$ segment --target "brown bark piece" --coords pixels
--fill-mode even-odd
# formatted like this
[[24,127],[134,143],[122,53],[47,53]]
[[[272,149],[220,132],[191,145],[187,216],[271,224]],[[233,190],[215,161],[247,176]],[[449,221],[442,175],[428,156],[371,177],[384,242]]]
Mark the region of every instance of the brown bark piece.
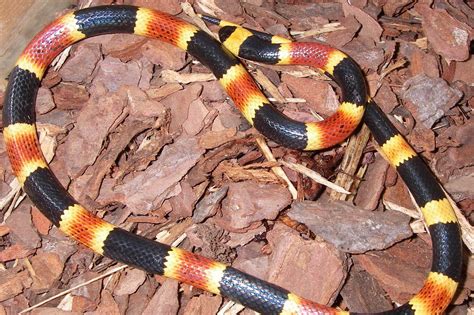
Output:
[[159,100],[178,91],[182,90],[182,86],[180,84],[176,83],[167,83],[159,87],[152,87],[148,89],[145,91],[148,96],[153,99],[157,99]]
[[389,215],[381,212],[370,212],[351,205],[345,202],[337,201],[328,202],[320,199],[316,202],[301,202],[293,203],[292,207],[288,214],[289,217],[308,226],[311,231],[333,244],[339,249],[346,252],[355,253],[362,253],[370,250],[383,249],[387,248],[398,242],[411,236],[412,232],[409,226],[410,217],[397,212],[391,212]]
[[160,66],[164,69],[179,70],[183,68],[185,64],[185,57],[186,53],[181,49],[164,42],[156,40],[152,41],[149,41],[141,47],[142,55],[154,64]]
[[439,78],[431,78],[424,75],[418,75],[407,80],[403,85],[401,96],[410,112],[412,113],[418,123],[421,123],[426,128],[430,129],[435,122],[444,115],[444,113],[456,104],[462,96],[462,93],[458,90],[449,86],[445,81]]
[[347,305],[351,312],[368,313],[376,313],[384,310],[388,310],[392,309],[392,303],[386,296],[386,294],[374,278],[357,264],[351,268],[350,274],[344,286],[341,291],[341,295],[344,300],[344,304]]
[[183,311],[183,315],[204,314],[217,314],[220,306],[222,302],[222,298],[219,296],[211,296],[203,294],[196,297],[193,297],[186,305]]
[[[120,155],[133,141],[136,136],[148,129],[152,128],[154,123],[152,119],[146,119],[139,117],[135,120],[130,115],[129,119],[115,129],[113,133],[107,138],[108,142],[107,148],[98,156],[94,164],[81,176],[76,179],[70,189],[70,191],[81,199],[85,196],[92,198],[96,198],[102,185],[104,178],[108,180],[107,176],[115,164],[117,159]],[[127,162],[121,165],[125,174],[138,170],[142,170],[141,166],[146,167],[150,160],[154,159],[155,155],[146,160],[146,149],[139,151],[139,155],[133,155]],[[156,144],[161,148],[165,141],[161,142],[162,138],[158,137],[147,144]],[[133,166],[133,162],[140,162]],[[110,189],[105,190],[110,194]],[[141,159],[137,157],[140,155]]]
[[397,96],[393,91],[390,86],[386,83],[382,83],[382,84],[378,90],[374,98],[375,102],[380,106],[385,113],[391,113],[395,107],[397,107],[399,104],[397,97]]
[[148,211],[160,206],[163,201],[179,192],[173,193],[175,186],[179,181],[197,162],[205,150],[199,148],[196,138],[179,138],[176,142],[165,147],[156,162],[133,178],[128,180],[122,186],[116,187],[115,192],[124,196],[123,202],[136,214],[144,214]]
[[40,238],[35,230],[32,225],[31,217],[31,213],[30,211],[31,207],[30,202],[23,202],[20,206],[16,208],[14,212],[6,219],[6,224],[10,229],[9,238],[10,236],[13,243],[18,243],[26,248],[37,248],[40,242]]
[[[81,257],[85,260],[85,257],[91,257],[94,255],[90,252],[88,252],[84,249],[78,251],[77,242],[73,240],[67,236],[57,228],[52,228],[49,233],[47,238],[43,238],[43,243],[42,241],[43,248],[47,248],[49,254],[54,254],[58,255],[60,259],[66,267],[72,268],[69,270],[73,272],[77,266],[76,264],[78,261],[74,259]],[[69,279],[66,268],[63,275],[64,276],[63,280]],[[73,255],[74,253],[78,253],[77,255]]]
[[228,240],[225,244],[233,248],[246,245],[256,238],[256,236],[261,235],[266,232],[266,228],[264,226],[260,226],[258,227],[250,230],[244,233],[230,232],[228,234]]
[[238,248],[237,253],[237,257],[232,266],[240,270],[245,270],[245,272],[251,275],[261,279],[267,279],[269,271],[269,265],[270,261],[269,256],[264,254],[262,249],[262,245],[256,242],[252,242],[242,247]]
[[385,188],[384,185],[386,177],[386,173],[389,165],[381,156],[378,156],[373,164],[369,165],[367,172],[365,175],[364,179],[360,185],[355,200],[355,204],[360,208],[372,211],[376,209],[380,199],[381,194]]
[[466,124],[461,126],[453,126],[447,130],[442,136],[448,138],[454,144],[448,148],[446,152],[448,157],[451,162],[462,167],[474,165],[474,124]]
[[[84,314],[86,312],[95,310],[97,307],[98,302],[96,303],[84,297],[80,296],[73,296],[72,299],[72,305],[71,310],[75,312],[80,312],[80,314]],[[89,315],[91,314],[86,314]]]
[[103,142],[111,127],[121,115],[126,103],[125,99],[117,94],[108,94],[97,98],[92,97],[77,118],[77,125],[70,133],[63,147],[58,148],[58,154],[67,161],[66,166],[68,174],[74,178],[81,174],[87,166],[91,165],[96,159],[102,147]]
[[447,129],[441,138],[447,138],[452,143],[446,151],[443,150],[436,153],[435,162],[435,166],[438,176],[440,176],[443,181],[447,181],[451,175],[459,168],[465,168],[474,165],[474,137],[472,136],[474,131],[474,124],[467,124],[462,126],[453,126]]
[[272,220],[276,218],[280,211],[290,204],[291,197],[287,189],[280,185],[276,184],[261,184],[248,181],[245,182],[231,183],[226,197],[222,203],[222,218],[216,218],[217,224],[227,230],[234,231],[247,228],[253,224],[259,222],[264,219]]
[[[363,124],[358,132],[349,138],[349,142],[340,166],[341,170],[337,175],[335,182],[335,184],[340,186],[349,191],[354,186],[355,178],[364,149],[366,146],[370,137],[370,132],[367,126]],[[331,190],[330,194],[330,198],[334,200],[347,200],[349,196],[335,190]]]
[[32,217],[32,221],[38,232],[43,235],[47,235],[49,230],[50,229],[52,225],[51,221],[39,211],[36,207],[32,207],[32,213],[31,211]]
[[354,15],[359,22],[362,26],[361,31],[361,35],[366,36],[370,38],[375,42],[379,41],[382,34],[383,30],[377,21],[364,11],[361,9],[347,3],[343,2],[342,6],[345,16]]
[[51,288],[54,284],[60,277],[64,268],[64,262],[60,259],[59,255],[52,253],[40,253],[31,258],[31,264],[35,274],[33,277],[33,283],[31,288],[33,292],[37,293],[41,293],[45,292]]
[[75,84],[67,83],[61,83],[52,89],[54,101],[56,105],[59,109],[69,110],[73,110],[82,109],[86,104],[89,99],[89,94],[84,86]]
[[197,135],[201,131],[205,124],[205,119],[209,112],[209,111],[204,104],[199,98],[190,103],[188,114],[188,118],[184,122],[182,126],[184,131],[189,135]]
[[[448,182],[444,184],[444,188],[448,191],[451,197],[457,202],[465,200],[468,205],[464,208],[472,213],[472,210],[474,210],[474,190],[471,188],[474,187],[474,167],[470,167],[468,168],[464,168],[460,174],[451,175]],[[465,213],[468,214],[469,212]]]
[[101,299],[101,300],[96,310],[91,314],[95,314],[99,315],[103,314],[112,315],[119,315],[121,314],[118,306],[111,293],[106,289],[102,290]]
[[379,65],[383,63],[385,58],[383,49],[379,46],[376,46],[372,43],[356,38],[345,45],[342,49],[343,51],[354,59],[362,69],[370,69],[376,71],[379,67]]
[[225,12],[234,16],[238,16],[242,14],[243,10],[241,5],[240,2],[236,1],[219,0],[215,0],[215,2],[216,6],[224,10],[225,10]]
[[146,279],[146,273],[143,271],[138,269],[132,268],[123,273],[121,278],[117,285],[117,286],[114,290],[114,295],[129,295],[137,291],[138,287],[141,286]]
[[438,54],[444,57],[448,62],[452,60],[459,61],[463,61],[469,59],[469,45],[470,41],[474,35],[472,28],[452,17],[446,10],[438,9],[432,9],[425,4],[421,3],[415,5],[415,10],[422,16],[422,26],[430,44],[436,52]]
[[423,52],[422,50],[417,48],[413,48],[413,51],[411,55],[410,60],[409,68],[413,77],[420,74],[424,74],[429,77],[434,78],[439,77],[439,72],[438,61],[436,56]]
[[361,25],[353,15],[350,15],[340,20],[341,25],[345,29],[331,32],[326,34],[322,34],[322,36],[329,45],[337,47],[342,47],[353,39],[356,34],[360,29]]
[[[314,80],[309,78],[299,78],[286,74],[282,74],[282,82],[287,84],[292,93],[296,97],[305,99],[310,108],[323,115],[328,116],[334,113],[338,107],[338,101],[336,95],[331,87],[327,82]],[[314,92],[318,90],[318,94]]]
[[[4,146],[4,142],[0,142],[1,149],[0,150],[0,162],[3,167],[2,167],[1,171],[4,176],[10,178],[13,176],[12,170],[10,168],[8,164],[9,162]],[[1,196],[5,196],[12,191],[12,187],[4,181],[0,181],[0,194]],[[6,225],[0,225],[0,236],[2,236],[2,227]]]
[[235,138],[237,132],[235,128],[227,128],[229,129],[225,129],[218,131],[212,131],[212,130],[205,133],[199,138],[199,145],[204,148],[207,149],[212,149],[217,147],[225,143],[230,141]]
[[161,100],[161,103],[167,107],[170,108],[171,112],[172,118],[170,126],[170,132],[175,132],[180,130],[184,122],[188,117],[189,106],[193,101],[197,99],[200,94],[202,90],[202,85],[198,84],[192,84],[187,86],[182,90],[172,94],[165,98]]
[[141,62],[135,62],[123,63],[120,59],[107,56],[98,65],[98,69],[93,81],[94,86],[101,84],[108,90],[112,92],[117,91],[121,86],[126,85],[138,86],[142,75],[142,69],[144,69]]
[[59,71],[60,76],[64,81],[71,82],[82,83],[86,83],[90,82],[91,78],[90,78],[98,63],[101,58],[100,45],[92,43],[87,44],[79,45],[74,51],[72,55],[64,64]]
[[[274,10],[279,14],[284,17],[295,22],[300,28],[303,27],[311,28],[311,27],[316,25],[309,24],[314,21],[312,17],[322,16],[330,20],[338,20],[343,18],[343,13],[341,4],[336,2],[332,3],[301,3],[301,2],[297,5],[289,3],[282,2],[278,2],[275,6]],[[284,21],[285,25],[289,22]]]
[[32,254],[35,250],[20,244],[16,244],[1,250],[0,253],[0,262],[6,262],[11,261],[17,259],[25,258]]
[[193,215],[192,216],[193,222],[198,223],[202,222],[209,217],[214,216],[217,212],[221,201],[226,195],[228,191],[228,187],[224,186],[213,192],[208,195],[204,196],[197,204],[194,209]]
[[245,120],[236,109],[233,105],[228,102],[219,102],[217,103],[213,103],[213,108],[217,109],[219,113],[215,120],[211,130],[216,131],[221,130],[227,128],[239,128]]
[[149,88],[150,88],[150,84],[153,77],[154,66],[153,65],[149,60],[144,57],[143,56],[140,60],[139,58],[138,64],[141,70],[140,75],[138,86],[141,89],[145,90]]
[[463,81],[467,83],[470,82],[474,82],[474,71],[467,71],[467,69],[474,69],[474,58],[471,58],[466,61],[462,62],[456,62],[456,67],[454,75],[453,81]]
[[164,314],[176,314],[179,308],[178,293],[178,282],[167,278],[156,292],[143,311],[143,315]]
[[127,310],[127,314],[134,315],[141,315],[152,297],[155,294],[156,288],[154,281],[146,281],[138,288],[137,292],[136,292],[129,296],[128,301]]
[[268,280],[310,300],[327,305],[331,305],[337,297],[346,277],[347,271],[347,264],[345,256],[339,252],[331,245],[325,242],[309,240],[304,240],[300,237],[299,233],[288,227],[282,224],[276,224],[272,230],[268,233],[267,237],[269,244],[272,248],[272,252],[269,258],[270,262]]
[[192,216],[195,204],[197,202],[198,196],[195,195],[193,189],[187,181],[182,181],[178,184],[181,190],[179,194],[169,199],[170,202],[173,209],[172,213],[170,214],[170,218],[175,219],[188,217]]
[[139,119],[143,117],[160,117],[165,115],[166,109],[163,104],[155,100],[149,99],[149,96],[139,88],[135,86],[128,86],[121,89],[120,92],[126,93],[129,107],[130,105],[130,115],[138,118]]
[[381,2],[385,3],[383,5],[383,10],[385,14],[392,17],[397,15],[411,6],[412,6],[415,1],[413,0],[387,0]]
[[414,295],[422,287],[431,262],[431,250],[425,242],[419,239],[415,239],[402,242],[384,251],[376,252],[372,252],[369,254],[353,256],[358,263],[373,276],[392,299],[398,303],[404,303]]
[[16,296],[22,292],[24,288],[30,287],[32,282],[31,278],[29,276],[28,271],[22,271],[17,273],[16,271],[12,270],[4,270],[0,272],[0,302],[2,302]]
[[474,258],[471,254],[467,260],[466,267],[466,276],[467,274],[466,280],[465,287],[470,289],[471,291],[474,290]]
[[191,169],[187,177],[188,180],[192,187],[203,182],[207,180],[207,175],[211,172],[216,168],[218,164],[227,159],[237,158],[237,156],[243,153],[246,153],[250,150],[249,145],[244,144],[237,146],[234,141],[219,147],[205,155],[204,159],[200,160],[196,166]]
[[140,48],[147,42],[147,39],[142,37],[131,34],[113,34],[111,35],[102,36],[98,38],[102,45],[102,50],[105,55],[109,55],[112,57],[121,59],[123,61],[128,61],[135,58],[140,60],[141,54]]
[[10,228],[6,225],[0,225],[0,237],[2,237],[6,235],[10,232]]
[[227,96],[221,84],[216,80],[216,81],[203,82],[201,83],[203,87],[202,95],[201,96],[203,100],[208,101],[214,102],[223,101]]
[[407,141],[409,142],[412,147],[414,147],[417,152],[430,152],[434,151],[436,146],[435,143],[435,135],[433,130],[425,128],[425,126],[421,125],[416,125],[415,127],[407,137]]
[[[91,301],[99,301],[100,294],[102,287],[102,281],[95,281],[85,286],[83,286],[73,291],[71,295],[77,296],[81,296]],[[85,271],[78,276],[72,279],[70,285],[72,287],[81,284],[100,275],[96,272],[90,271]]]
[[[408,189],[402,179],[398,175],[394,175],[396,176],[396,180],[395,184],[387,187],[383,195],[383,199],[409,209],[414,209],[415,206],[410,196]],[[396,174],[394,170],[392,172]]]
[[235,251],[227,245],[223,243],[226,238],[224,231],[211,223],[203,223],[205,224],[195,225],[187,229],[186,231],[189,241],[193,248],[199,248],[201,255],[226,264],[230,264],[235,258]]
[[51,92],[50,90],[46,88],[40,87],[38,91],[36,102],[36,107],[38,114],[44,114],[50,111],[55,108],[55,102],[53,101],[53,97]]

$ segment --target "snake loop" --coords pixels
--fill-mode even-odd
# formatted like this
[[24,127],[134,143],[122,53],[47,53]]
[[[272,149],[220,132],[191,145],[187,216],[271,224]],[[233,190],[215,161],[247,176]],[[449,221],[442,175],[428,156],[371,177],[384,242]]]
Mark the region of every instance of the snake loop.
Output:
[[[62,187],[49,168],[42,154],[36,134],[34,105],[40,82],[49,64],[63,49],[84,38],[107,33],[130,33],[159,39],[183,49],[210,68],[247,120],[270,139],[293,148],[310,150],[329,147],[343,140],[352,133],[362,119],[369,127],[384,154],[405,181],[422,211],[433,241],[433,261],[431,271],[421,291],[406,304],[385,314],[437,314],[443,312],[450,302],[460,280],[461,260],[461,243],[457,220],[445,194],[428,168],[375,104],[367,99],[367,92],[362,72],[353,60],[340,51],[322,44],[308,43],[293,43],[285,39],[242,28],[234,24],[209,17],[202,17],[207,21],[222,26],[220,32],[221,44],[193,25],[164,13],[144,8],[117,5],[88,8],[67,14],[53,22],[37,35],[24,50],[10,76],[3,112],[4,138],[8,155],[14,172],[23,188],[38,209],[62,231],[99,254],[153,273],[170,277],[216,294],[221,294],[259,312],[267,314],[329,314],[348,313],[306,300],[284,289],[251,276],[225,265],[180,249],[156,242],[121,229],[97,217],[83,207]],[[292,120],[283,115],[272,106],[245,69],[234,55],[271,64],[308,64],[322,69],[340,85],[343,93],[342,104],[335,115],[319,123],[303,123]]]

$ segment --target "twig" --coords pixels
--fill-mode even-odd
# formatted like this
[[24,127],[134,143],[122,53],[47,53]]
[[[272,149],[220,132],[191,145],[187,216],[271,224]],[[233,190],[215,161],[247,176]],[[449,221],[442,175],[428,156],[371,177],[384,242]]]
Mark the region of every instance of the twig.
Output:
[[412,218],[416,219],[420,219],[420,215],[418,211],[416,210],[406,208],[400,205],[394,203],[390,201],[383,199],[383,203],[386,207],[388,209],[400,212],[405,214]]
[[351,193],[342,187],[335,184],[331,182],[315,171],[304,166],[303,165],[290,162],[282,161],[284,160],[279,160],[279,163],[312,179],[316,182],[320,184],[328,187],[338,192],[345,194],[349,194]]
[[16,198],[16,194],[21,190],[21,186],[16,178],[14,178],[10,183],[9,185],[11,189],[4,197],[0,199],[0,210],[4,210],[3,209],[7,204],[9,204],[12,199]]
[[[181,7],[186,15],[188,15],[197,26],[211,36],[218,39],[217,35],[212,32],[207,26],[205,22],[196,14],[193,8],[190,3],[186,2],[182,2]],[[203,3],[203,1],[200,1],[196,4],[207,14],[212,15],[216,15],[216,10],[220,15],[224,12],[218,8],[215,4],[209,3]]]
[[[338,174],[336,178],[335,184],[343,187],[349,191],[354,181],[353,177],[356,172],[361,158],[363,153],[363,150],[367,144],[370,136],[370,132],[367,126],[363,123],[361,130],[355,135],[351,137],[347,146],[345,154],[341,163],[341,170]],[[330,195],[331,199],[336,200],[346,200],[347,196],[340,193],[336,191],[331,191]]]
[[11,215],[12,212],[20,203],[26,196],[26,194],[21,192],[23,191],[20,189],[16,191],[15,192],[12,198],[12,201],[9,206],[3,217],[4,221],[2,222],[5,223],[7,218]]
[[404,66],[407,62],[407,60],[403,58],[398,60],[394,63],[390,65],[383,69],[380,75],[380,81],[387,75],[391,72],[395,70]]
[[338,22],[333,22],[335,23],[330,23],[326,24],[321,27],[304,31],[290,31],[290,34],[296,38],[297,39],[301,39],[307,37],[313,36],[336,31],[340,30],[344,30],[347,29]]
[[[352,191],[357,191],[362,182],[362,180],[360,179],[364,178],[368,168],[368,164],[362,164],[357,170],[354,177],[354,180],[351,186]],[[353,201],[355,198],[355,194],[351,194],[348,198],[347,200],[349,201]]]
[[217,315],[235,315],[240,313],[245,307],[240,304],[237,303],[232,301],[228,301],[218,312]]
[[23,314],[32,310],[39,307],[40,306],[57,298],[65,295],[77,289],[87,285],[103,278],[113,274],[129,266],[125,265],[122,265],[115,268],[111,269],[103,274],[93,278],[83,283],[77,285],[50,297],[49,298],[19,312],[19,314]]
[[278,89],[264,74],[260,69],[257,69],[254,74],[254,77],[257,82],[266,90],[267,90],[270,95],[274,98],[275,98],[277,102],[284,103],[285,99]]
[[[272,171],[279,177],[284,181],[285,181],[292,196],[292,198],[296,200],[298,195],[296,189],[280,166],[276,166],[271,168]],[[276,162],[276,160],[271,151],[267,145],[263,137],[261,136],[257,136],[256,141],[260,149],[265,157],[268,161]]]
[[161,76],[164,82],[171,83],[179,83],[186,84],[194,82],[205,82],[215,80],[215,76],[211,73],[180,73],[176,71],[172,70],[161,70]]

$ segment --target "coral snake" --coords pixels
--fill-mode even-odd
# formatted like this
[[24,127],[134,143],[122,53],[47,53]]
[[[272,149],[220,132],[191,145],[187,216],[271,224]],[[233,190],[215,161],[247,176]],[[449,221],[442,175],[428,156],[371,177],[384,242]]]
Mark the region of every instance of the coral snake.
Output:
[[[461,239],[456,217],[447,197],[426,165],[389,121],[379,108],[368,98],[363,74],[355,62],[339,50],[317,43],[298,43],[241,27],[218,19],[204,16],[204,20],[221,26],[219,33],[221,44],[193,25],[167,14],[145,8],[118,5],[87,8],[66,14],[50,24],[32,40],[21,55],[10,75],[3,110],[4,140],[14,173],[29,197],[45,216],[49,218],[60,230],[97,253],[132,266],[181,281],[210,292],[223,295],[261,313],[270,314],[321,314],[350,313],[312,302],[278,287],[225,265],[180,249],[152,241],[119,228],[97,217],[79,204],[59,183],[49,168],[41,152],[35,126],[35,98],[41,79],[51,61],[66,47],[84,38],[107,33],[132,33],[165,41],[183,49],[210,68],[246,119],[267,137],[287,147],[309,150],[326,148],[342,141],[355,129],[361,120],[368,125],[384,157],[394,166],[405,182],[422,212],[432,240],[433,254],[431,270],[421,290],[405,304],[385,313],[396,314],[436,314],[444,312],[454,295],[461,277]],[[271,105],[248,73],[235,56],[272,64],[302,64],[314,66],[322,70],[339,84],[343,94],[341,106],[334,115],[320,123],[300,123],[285,117]]]

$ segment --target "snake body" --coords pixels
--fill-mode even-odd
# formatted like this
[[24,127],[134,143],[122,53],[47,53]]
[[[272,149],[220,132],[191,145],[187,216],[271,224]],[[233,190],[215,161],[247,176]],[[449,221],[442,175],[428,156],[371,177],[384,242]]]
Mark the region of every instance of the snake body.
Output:
[[[204,16],[205,21],[220,25],[220,43],[195,26],[172,16],[151,9],[128,6],[99,6],[85,9],[66,14],[50,24],[33,39],[21,55],[9,78],[3,113],[4,139],[13,170],[24,190],[41,212],[66,234],[99,254],[152,273],[163,275],[216,294],[225,296],[261,313],[270,314],[328,314],[349,313],[309,301],[286,290],[225,265],[192,253],[147,239],[119,228],[97,217],[82,206],[62,187],[49,168],[42,154],[36,132],[34,103],[40,82],[49,64],[63,49],[84,38],[107,33],[131,33],[158,39],[181,48],[209,67],[246,119],[268,138],[288,147],[306,150],[326,148],[340,142],[350,135],[362,119],[368,125],[386,158],[397,170],[406,183],[422,211],[433,242],[433,257],[432,268],[420,292],[405,304],[386,314],[431,314],[442,313],[450,303],[460,280],[461,266],[461,242],[456,216],[445,194],[426,165],[393,126],[379,108],[368,97],[363,74],[354,61],[339,50],[318,43],[294,43],[282,38],[242,28],[231,23]],[[261,62],[275,64],[303,64],[315,66],[324,71],[340,85],[342,92],[342,104],[334,115],[320,123],[302,123],[289,119],[274,108],[260,90],[252,78],[234,55]]]

